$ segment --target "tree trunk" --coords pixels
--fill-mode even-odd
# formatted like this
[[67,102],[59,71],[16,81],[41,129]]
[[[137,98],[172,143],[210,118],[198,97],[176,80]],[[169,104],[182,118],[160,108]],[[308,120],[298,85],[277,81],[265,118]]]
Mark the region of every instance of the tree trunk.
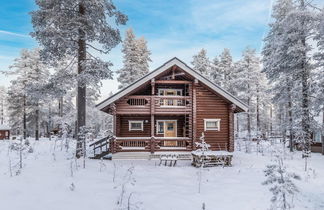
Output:
[[36,106],[35,117],[35,127],[36,125],[35,130],[35,140],[39,140],[39,107],[38,102]]
[[324,155],[324,106],[323,104],[322,115],[322,155]]
[[[5,99],[1,98],[1,115],[0,124],[4,124],[4,100]],[[0,97],[4,97],[4,95],[3,95]]]
[[270,136],[272,136],[273,130],[273,124],[272,119],[273,121],[273,115],[272,117],[273,113],[272,105],[270,105],[270,129],[269,127],[270,132]]
[[[304,140],[304,151],[310,151],[311,135],[310,121],[309,102],[309,86],[308,82],[309,78],[309,71],[307,67],[307,55],[305,50],[303,53],[303,54],[301,66],[302,88],[302,128]],[[306,37],[305,30],[303,30],[303,35],[301,41],[304,48],[305,49],[306,49]],[[305,10],[305,7],[304,0],[301,0],[301,8]],[[305,18],[303,18],[302,21],[302,25],[303,27],[306,23],[305,22]]]
[[26,123],[27,124],[26,109],[26,95],[24,95],[23,100],[24,100],[23,103],[23,139],[25,140],[27,136],[27,127]]
[[292,123],[293,125],[292,112],[292,104],[291,89],[290,85],[287,79],[287,83],[288,87],[287,89],[288,93],[288,108],[287,112],[288,110],[289,130],[289,144],[290,152],[293,152],[294,143],[293,138],[293,127]]
[[47,132],[49,139],[50,141],[51,139],[51,134],[52,126],[51,128],[52,120],[51,113],[52,115],[51,110],[51,106],[49,103],[49,109],[48,124],[48,130],[47,128],[48,134]]
[[[86,125],[86,118],[85,120],[86,112],[86,83],[85,85],[83,81],[78,81],[77,96],[77,135],[79,132],[80,128]],[[80,74],[84,71],[84,67],[83,63],[86,59],[86,47],[85,34],[80,28],[79,30],[78,51],[78,74]],[[83,148],[82,145],[83,142],[78,138],[77,140],[76,155],[77,158],[81,157],[81,153]],[[81,17],[85,14],[85,8],[84,6],[81,2],[79,5],[79,13]]]
[[[247,115],[247,123],[248,137],[249,141],[251,141],[251,121],[250,117],[251,119],[250,114],[250,110],[248,110]],[[248,99],[248,106],[250,109],[250,96]]]
[[63,100],[64,102],[63,97],[62,95],[59,100],[59,117],[62,118],[63,116]]
[[256,132],[257,130],[257,135],[261,134],[260,133],[259,130],[260,132],[260,103],[259,94],[259,90],[257,86],[257,95],[256,104],[257,102],[256,107],[256,118],[257,122],[256,127],[257,125]]

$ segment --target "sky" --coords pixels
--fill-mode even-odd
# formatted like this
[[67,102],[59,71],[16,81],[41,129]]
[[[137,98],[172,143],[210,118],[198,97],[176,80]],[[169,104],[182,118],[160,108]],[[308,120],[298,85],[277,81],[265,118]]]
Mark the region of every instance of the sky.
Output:
[[[123,37],[126,30],[131,27],[134,31],[137,37],[144,36],[148,43],[148,47],[152,54],[151,59],[150,68],[153,70],[173,57],[177,57],[190,65],[193,55],[197,53],[200,49],[205,48],[209,57],[213,58],[221,53],[224,48],[229,48],[235,61],[239,59],[243,50],[248,46],[254,48],[260,53],[262,46],[262,41],[267,31],[270,18],[271,5],[273,0],[114,0],[116,7],[128,16],[129,20],[126,26],[119,27]],[[19,56],[21,49],[26,48],[33,48],[38,46],[37,42],[30,37],[29,33],[33,30],[30,17],[29,12],[38,9],[33,0],[1,0],[0,15],[1,13],[0,26],[0,71],[8,71],[10,66],[15,58]],[[114,65],[113,70],[119,69],[122,65],[121,43],[107,55],[103,56],[103,59],[111,61]],[[115,78],[113,81],[103,81],[102,94],[102,98],[106,97],[111,91],[116,92],[118,84]],[[11,78],[0,74],[0,85],[8,86]]]

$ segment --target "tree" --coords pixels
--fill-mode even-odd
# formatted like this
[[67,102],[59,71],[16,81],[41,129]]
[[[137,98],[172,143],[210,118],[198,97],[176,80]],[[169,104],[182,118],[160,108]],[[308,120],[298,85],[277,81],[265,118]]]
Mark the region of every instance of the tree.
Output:
[[40,52],[38,48],[31,50],[23,49],[19,58],[15,59],[13,65],[9,67],[13,70],[8,73],[9,74],[15,75],[18,77],[12,81],[8,91],[8,100],[10,105],[9,107],[12,125],[16,129],[20,128],[21,123],[20,122],[21,116],[23,119],[23,124],[24,139],[26,139],[27,128],[27,124],[34,128],[35,136],[36,140],[40,139],[39,138],[40,110],[41,103],[44,102],[46,96],[43,93],[43,86],[47,81],[49,76],[49,72],[45,64],[41,61],[40,56]]
[[216,85],[221,86],[222,86],[223,83],[222,82],[223,78],[221,73],[219,69],[219,60],[217,55],[212,61],[211,64],[210,73],[210,77],[211,79]]
[[310,59],[311,46],[308,41],[313,35],[313,22],[314,24],[313,14],[310,12],[308,4],[305,4],[304,0],[297,0],[295,9],[287,16],[285,27],[285,33],[288,35],[284,41],[285,44],[288,48],[288,68],[293,70],[293,74],[294,84],[293,88],[294,98],[297,99],[293,107],[293,111],[295,114],[295,118],[296,136],[301,140],[301,144],[304,152],[304,156],[310,152],[311,138],[311,130],[313,125],[311,113],[311,85],[313,65],[310,63],[311,57]]
[[218,66],[220,73],[222,76],[222,84],[221,86],[226,90],[231,92],[232,93],[234,92],[232,83],[233,70],[233,66],[232,57],[229,49],[225,48],[219,57],[220,57]]
[[315,68],[315,82],[316,80],[315,88],[314,92],[318,94],[315,95],[316,98],[314,104],[314,109],[316,113],[318,113],[322,112],[322,129],[321,127],[322,133],[322,153],[324,156],[324,76],[323,78],[324,72],[324,9],[322,9],[318,14],[316,17],[316,25],[315,29],[316,33],[314,38],[317,43],[318,52],[316,52],[314,56],[316,70]]
[[293,195],[299,192],[297,187],[292,180],[299,180],[301,179],[297,174],[288,172],[286,167],[281,156],[277,155],[276,158],[276,164],[267,165],[267,167],[264,171],[265,175],[268,178],[261,184],[266,185],[271,185],[270,191],[272,192],[273,196],[271,199],[272,205],[272,209],[280,209],[284,210],[289,209],[292,207],[291,199],[288,198],[295,196]]
[[236,65],[238,76],[237,84],[240,88],[240,92],[238,94],[239,98],[243,100],[248,105],[249,109],[246,114],[247,118],[247,125],[248,137],[250,141],[251,139],[252,123],[254,114],[256,110],[256,105],[255,107],[256,101],[255,101],[257,94],[258,96],[257,90],[261,91],[264,89],[258,88],[259,84],[259,78],[261,75],[261,69],[259,59],[256,55],[256,53],[254,49],[247,48],[243,53],[243,57]]
[[7,97],[6,88],[4,86],[0,86],[0,125],[5,124],[6,118],[6,108],[7,104],[6,103]]
[[122,53],[124,54],[123,59],[123,67],[117,71],[118,77],[117,79],[120,84],[118,88],[124,88],[131,84],[149,72],[149,66],[148,62],[152,61],[149,56],[150,56],[150,52],[147,48],[147,43],[144,37],[137,40],[131,28],[126,31],[126,35],[125,39],[123,43]]
[[[280,127],[282,128],[284,135],[284,139],[286,135],[286,127],[289,127],[290,138],[289,139],[290,150],[293,151],[293,126],[292,103],[292,97],[293,79],[292,72],[289,68],[288,61],[289,63],[288,56],[289,54],[287,44],[289,44],[285,42],[287,34],[285,31],[286,25],[285,21],[287,17],[295,8],[292,0],[278,0],[273,7],[272,16],[274,22],[269,24],[270,28],[269,32],[265,39],[264,47],[262,51],[263,57],[263,71],[267,76],[272,86],[273,100],[280,107],[279,114],[282,116],[287,116],[288,123],[284,118],[283,121],[284,122]],[[285,113],[287,110],[287,114]]]
[[209,79],[210,73],[211,64],[209,58],[207,56],[207,51],[205,49],[201,49],[198,54],[193,56],[193,61],[190,63],[193,65],[193,69],[201,74]]
[[[77,85],[77,129],[86,125],[86,84],[99,84],[101,79],[107,79],[112,78],[112,72],[110,68],[113,64],[102,60],[98,57],[94,56],[92,51],[96,51],[102,53],[107,53],[121,41],[119,30],[112,27],[111,24],[113,22],[117,25],[124,25],[128,18],[118,10],[111,1],[105,0],[47,0],[49,1],[36,0],[39,9],[31,13],[34,30],[31,34],[39,42],[42,47],[42,55],[43,59],[52,63],[56,63],[66,56],[70,56],[74,59],[71,65],[77,63],[78,72]],[[76,154],[79,158],[82,144],[78,144]],[[95,42],[103,47],[101,49],[93,44]]]

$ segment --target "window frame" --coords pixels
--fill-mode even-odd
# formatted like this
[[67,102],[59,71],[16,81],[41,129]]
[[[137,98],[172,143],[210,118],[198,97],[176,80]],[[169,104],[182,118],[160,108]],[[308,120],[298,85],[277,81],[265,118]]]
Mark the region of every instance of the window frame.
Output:
[[[129,120],[129,131],[143,131],[144,129],[144,121],[142,120]],[[140,123],[141,124],[141,128],[139,129],[135,128],[137,129],[133,129],[132,127],[132,123]]]
[[[165,120],[157,120],[156,123],[157,127],[156,125],[156,134],[163,134],[163,136],[165,132],[164,128],[165,124]],[[159,123],[163,123],[163,132],[161,133],[158,131],[160,130],[159,127]]]
[[[204,131],[220,131],[220,123],[221,119],[204,119]],[[216,122],[217,124],[217,128],[208,128],[207,126],[207,122]]]

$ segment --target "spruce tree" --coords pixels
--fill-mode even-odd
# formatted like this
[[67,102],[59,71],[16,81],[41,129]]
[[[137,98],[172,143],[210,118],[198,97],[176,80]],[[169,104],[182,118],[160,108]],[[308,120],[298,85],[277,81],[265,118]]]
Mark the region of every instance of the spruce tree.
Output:
[[205,49],[201,49],[198,54],[193,56],[193,61],[190,63],[193,65],[193,69],[207,78],[209,78],[211,69],[211,63],[208,57],[207,56],[207,52]]
[[151,61],[150,56],[150,52],[147,47],[147,42],[143,37],[137,40],[131,28],[126,31],[125,39],[123,42],[123,46],[122,50],[123,56],[123,67],[117,71],[118,77],[117,79],[120,84],[118,88],[124,88],[131,84],[142,77],[149,72],[149,62]]

